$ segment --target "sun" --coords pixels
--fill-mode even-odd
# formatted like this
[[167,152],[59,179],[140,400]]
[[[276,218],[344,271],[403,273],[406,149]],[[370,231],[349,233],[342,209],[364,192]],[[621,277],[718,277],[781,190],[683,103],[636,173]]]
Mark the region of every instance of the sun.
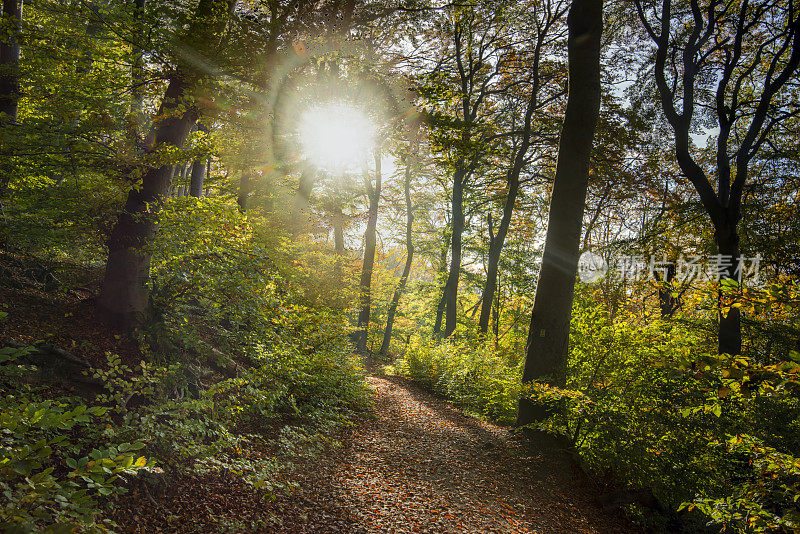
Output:
[[302,116],[298,133],[305,157],[316,167],[334,172],[339,172],[359,168],[372,152],[375,139],[375,126],[366,114],[347,104],[329,104],[322,106],[316,106],[307,110]]

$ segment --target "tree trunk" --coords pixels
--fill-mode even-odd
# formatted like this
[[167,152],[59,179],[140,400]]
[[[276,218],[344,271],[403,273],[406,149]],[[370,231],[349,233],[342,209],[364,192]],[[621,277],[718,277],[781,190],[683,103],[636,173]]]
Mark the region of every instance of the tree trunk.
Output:
[[332,211],[331,220],[333,228],[334,238],[334,276],[338,281],[342,281],[342,259],[345,253],[344,234],[344,227],[346,219],[343,213],[341,204],[337,204]]
[[0,126],[16,123],[20,88],[18,73],[20,56],[20,50],[19,37],[21,29],[22,15],[22,0],[3,0],[2,25],[8,29],[7,38],[0,43]]
[[492,235],[491,222],[491,215],[489,216],[490,236],[490,243],[488,255],[487,276],[484,289],[478,328],[480,333],[485,335],[488,331],[489,322],[496,289],[500,258],[511,220],[515,202],[519,189],[519,171],[513,177],[509,177],[509,191],[504,206],[503,216],[496,235]]
[[[18,102],[20,97],[19,70],[20,48],[19,39],[22,17],[22,0],[2,0],[2,26],[8,29],[7,39],[0,41],[0,129],[16,124],[18,112]],[[4,142],[0,142],[0,197],[4,196],[14,170],[14,166],[11,160],[13,153]]]
[[237,199],[237,203],[239,208],[240,213],[245,213],[248,207],[248,201],[252,188],[252,180],[250,175],[250,171],[243,171],[241,176]]
[[343,255],[345,251],[344,240],[344,229],[345,217],[340,204],[333,211],[332,218],[332,222],[334,233],[334,251],[337,256]]
[[[445,306],[445,299],[446,295],[444,285],[442,288],[442,295],[439,300],[437,306],[434,326],[433,331],[435,335],[439,335],[441,332],[441,327]],[[450,242],[450,236],[446,236],[447,238],[442,249],[439,268],[438,271],[439,275],[436,277],[440,277],[443,273],[447,272],[447,254],[449,250]]]
[[193,162],[190,180],[189,195],[193,197],[199,198],[203,196],[203,188],[206,171],[206,161],[199,159]]
[[142,44],[145,38],[145,30],[143,22],[146,8],[146,0],[134,0],[133,20],[135,36],[132,51],[131,84],[131,103],[128,122],[128,138],[132,147],[140,147],[143,143],[142,132],[145,122],[142,112],[144,97],[144,55]]
[[[721,274],[721,279],[738,280],[737,265],[739,254],[739,238],[736,225],[724,223],[716,226],[715,239],[719,254],[730,261],[726,272]],[[741,321],[739,308],[731,308],[726,316],[720,311],[719,320],[718,343],[718,352],[736,356],[741,353]]]
[[659,271],[654,273],[657,280],[663,282],[663,287],[660,287],[658,291],[659,305],[662,319],[670,319],[678,306],[678,298],[673,296],[673,288],[672,283],[675,277],[676,271],[675,263],[669,263],[667,267],[662,281]]
[[452,212],[451,259],[448,277],[444,287],[443,298],[445,310],[445,325],[443,336],[448,337],[455,331],[457,323],[457,301],[462,252],[462,243],[465,220],[463,208],[463,194],[467,172],[460,168],[454,174],[454,179],[451,208]]
[[[108,240],[109,255],[98,301],[98,308],[114,323],[125,328],[132,328],[141,323],[147,311],[149,298],[147,283],[149,277],[150,257],[146,247],[152,240],[157,230],[156,217],[169,186],[174,170],[173,164],[148,169],[141,177],[141,188],[132,188]],[[153,152],[163,145],[181,148],[198,117],[199,113],[193,101],[188,96],[201,75],[188,65],[181,63],[171,76],[158,115],[161,119],[154,129],[155,145],[148,151]],[[204,44],[211,40],[212,36],[223,28],[232,0],[200,0],[188,32],[192,39]]]
[[[203,188],[207,165],[207,160],[197,159],[193,162],[190,179],[190,196],[198,198],[203,196]],[[197,127],[198,131],[208,134],[208,128],[202,124],[198,123]]]
[[[145,247],[155,237],[156,227],[155,214],[161,205],[174,171],[173,165],[164,165],[147,171],[142,178],[142,188],[129,191],[125,206],[108,240],[109,255],[98,304],[101,309],[109,314],[111,321],[123,327],[133,327],[141,322],[148,305],[148,291],[146,283],[149,276],[150,256]],[[177,109],[187,89],[183,77],[178,73],[172,79],[167,90],[159,115],[168,117],[159,123],[156,129],[156,147],[163,144],[182,147],[197,116],[197,111],[192,107],[178,116],[169,117],[169,113]]]
[[380,151],[375,151],[375,182],[374,187],[370,184],[370,180],[365,170],[365,177],[369,199],[369,207],[367,225],[365,233],[365,246],[360,283],[360,309],[358,317],[358,324],[359,334],[357,348],[362,353],[366,352],[366,346],[371,303],[371,281],[374,263],[376,244],[376,232],[379,202],[381,190],[381,160]]
[[407,220],[406,223],[406,243],[407,255],[403,271],[395,291],[390,305],[388,311],[386,324],[383,339],[379,353],[383,355],[387,354],[391,343],[392,331],[396,313],[402,293],[404,292],[410,272],[413,260],[414,250],[412,235],[414,216],[410,193],[410,184],[412,172],[411,156],[409,156],[405,172],[404,190]]
[[[298,190],[295,196],[292,212],[290,216],[290,224],[292,228],[292,233],[295,238],[303,232],[308,223],[308,217],[307,212],[316,176],[314,169],[309,165],[305,165],[301,172],[298,183]],[[333,227],[336,228],[336,222]]]
[[[558,158],[549,214],[547,234],[531,319],[522,382],[549,377],[563,384],[565,363],[567,355],[571,312],[578,258],[582,220],[588,185],[590,155],[595,129],[599,114],[601,93],[600,78],[600,61],[603,0],[574,0],[568,16],[569,93],[559,145]],[[517,425],[524,425],[541,419],[547,415],[546,408],[527,399],[520,399]]]
[[489,226],[490,242],[487,269],[487,276],[483,293],[481,312],[479,320],[479,332],[484,335],[488,332],[489,319],[497,286],[497,280],[500,258],[511,220],[520,185],[519,178],[525,163],[525,157],[530,147],[531,142],[532,120],[533,114],[539,105],[538,95],[541,85],[539,77],[539,67],[541,51],[545,33],[539,33],[534,51],[534,56],[532,61],[533,75],[533,82],[525,113],[520,145],[514,154],[512,164],[507,173],[506,180],[508,187],[508,193],[504,204],[502,217],[495,236],[492,231],[491,213],[489,217]]

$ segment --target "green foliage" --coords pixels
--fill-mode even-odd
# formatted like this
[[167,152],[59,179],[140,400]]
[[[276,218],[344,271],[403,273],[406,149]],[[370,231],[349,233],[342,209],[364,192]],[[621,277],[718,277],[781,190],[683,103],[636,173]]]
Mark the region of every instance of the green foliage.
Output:
[[[618,484],[650,489],[668,509],[692,512],[685,521],[712,522],[747,533],[797,529],[797,501],[800,496],[796,452],[800,443],[800,397],[800,365],[794,362],[760,362],[745,356],[714,355],[690,328],[679,323],[640,318],[637,314],[618,314],[614,318],[602,307],[579,300],[574,310],[567,389],[559,391],[562,410],[540,427],[570,437],[586,468],[602,478],[615,480]],[[537,386],[530,393],[533,398],[553,399],[552,388]]]
[[503,424],[513,423],[521,390],[520,381],[521,369],[518,363],[512,363],[488,343],[472,342],[443,342],[439,344],[426,341],[419,336],[414,336],[404,355],[396,364],[396,371],[416,381],[435,392],[452,399],[469,410]]
[[2,507],[0,511],[0,527],[6,532],[72,532],[76,527],[88,531],[106,531],[110,524],[99,519],[98,499],[126,492],[123,484],[126,478],[153,464],[146,458],[135,453],[145,446],[139,441],[118,443],[103,441],[97,428],[112,424],[104,406],[88,406],[76,398],[45,399],[31,387],[19,387],[18,379],[31,369],[16,363],[16,359],[26,354],[29,350],[2,348],[0,352],[0,388],[3,394],[0,404],[0,428],[4,429],[0,443],[0,489],[2,493]]

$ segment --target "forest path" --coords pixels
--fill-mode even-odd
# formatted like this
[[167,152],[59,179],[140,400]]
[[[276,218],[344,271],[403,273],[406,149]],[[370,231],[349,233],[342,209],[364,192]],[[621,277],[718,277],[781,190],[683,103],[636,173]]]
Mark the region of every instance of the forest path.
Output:
[[597,496],[584,475],[562,450],[534,453],[516,436],[504,429],[468,416],[447,402],[428,393],[413,383],[398,377],[373,374],[366,378],[374,393],[376,418],[363,421],[347,433],[344,446],[298,472],[300,487],[292,496],[279,499],[269,507],[270,521],[276,532],[421,533],[437,534],[471,532],[492,533],[616,533],[641,531],[617,515],[604,512],[597,502]]

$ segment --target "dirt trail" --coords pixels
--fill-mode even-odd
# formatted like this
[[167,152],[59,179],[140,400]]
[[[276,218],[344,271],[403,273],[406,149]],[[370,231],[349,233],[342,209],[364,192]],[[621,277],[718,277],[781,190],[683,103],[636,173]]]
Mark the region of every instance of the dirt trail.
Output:
[[534,454],[506,430],[467,416],[447,402],[432,396],[412,383],[396,377],[370,376],[366,379],[374,391],[376,419],[364,421],[351,431],[343,448],[299,474],[301,487],[293,496],[278,500],[269,506],[271,529],[277,532],[420,533],[442,534],[467,532],[498,533],[627,533],[641,531],[617,515],[604,512],[597,503],[597,496],[583,474],[565,454],[556,451]]

